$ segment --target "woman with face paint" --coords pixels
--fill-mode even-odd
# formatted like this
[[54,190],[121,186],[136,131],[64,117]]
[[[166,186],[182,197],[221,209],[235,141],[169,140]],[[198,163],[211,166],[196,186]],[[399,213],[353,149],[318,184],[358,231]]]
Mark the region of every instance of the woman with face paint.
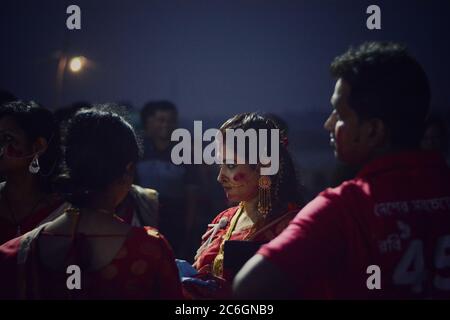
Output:
[[[237,270],[232,261],[240,261],[238,268],[255,252],[260,244],[268,242],[280,233],[299,210],[301,199],[299,192],[299,187],[293,163],[287,149],[287,139],[285,130],[280,129],[277,122],[269,117],[253,113],[238,114],[221,125],[220,129],[226,141],[226,129],[258,130],[265,129],[269,131],[267,143],[258,142],[256,152],[265,145],[271,153],[270,136],[270,129],[276,129],[280,130],[279,151],[279,172],[269,177],[260,175],[261,164],[248,164],[250,147],[247,138],[245,148],[246,160],[244,164],[237,164],[237,149],[229,151],[222,147],[219,153],[223,160],[232,154],[235,162],[228,164],[221,164],[217,180],[223,187],[229,201],[239,204],[222,212],[212,221],[202,239],[202,243],[196,254],[194,266],[198,273],[182,282],[186,297],[195,298],[225,298],[230,297],[229,286]],[[253,242],[253,246],[245,245],[246,242]]]
[[[56,187],[72,206],[56,219],[17,239],[12,240],[0,247],[0,273],[0,298],[6,285],[8,298],[45,299],[175,299],[182,297],[180,283],[172,251],[164,238],[157,230],[150,227],[133,227],[126,223],[116,215],[117,208],[129,192],[134,178],[135,165],[141,154],[140,144],[131,125],[108,105],[78,111],[67,125],[64,143],[64,170],[55,183]],[[13,278],[14,284],[7,279]]]
[[6,103],[0,107],[0,175],[6,180],[0,184],[0,244],[32,230],[41,223],[52,219],[60,214],[67,204],[65,203],[52,192],[52,180],[57,174],[59,169],[61,156],[59,128],[51,112],[32,102],[28,103],[20,101]]

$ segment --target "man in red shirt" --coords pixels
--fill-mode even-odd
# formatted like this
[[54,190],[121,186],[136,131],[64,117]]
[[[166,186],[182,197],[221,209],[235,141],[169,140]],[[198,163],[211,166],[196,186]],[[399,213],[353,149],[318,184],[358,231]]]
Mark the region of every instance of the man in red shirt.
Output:
[[330,133],[330,138],[336,157],[345,163],[364,166],[357,176],[335,188],[325,190],[299,212],[285,231],[265,246],[244,266],[235,279],[234,290],[237,298],[344,299],[359,299],[450,298],[450,171],[443,157],[436,153],[418,151],[418,146],[429,107],[430,91],[427,77],[417,61],[408,54],[405,48],[393,43],[366,43],[355,49],[351,49],[335,59],[331,66],[331,72],[337,81],[331,100],[333,109],[324,126]]

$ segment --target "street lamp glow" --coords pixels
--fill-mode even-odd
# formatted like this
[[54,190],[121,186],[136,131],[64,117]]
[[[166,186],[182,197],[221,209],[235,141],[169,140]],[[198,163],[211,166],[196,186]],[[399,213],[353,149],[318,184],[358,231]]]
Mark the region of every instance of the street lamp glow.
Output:
[[84,62],[84,57],[80,57],[82,56],[78,57],[75,57],[70,60],[69,67],[71,71],[75,73],[79,72],[83,68]]

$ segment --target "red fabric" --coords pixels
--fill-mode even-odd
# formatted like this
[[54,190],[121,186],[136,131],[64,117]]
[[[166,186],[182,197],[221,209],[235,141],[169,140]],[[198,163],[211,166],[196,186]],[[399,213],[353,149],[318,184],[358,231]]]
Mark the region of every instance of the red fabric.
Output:
[[[240,207],[236,206],[228,209],[222,212],[213,220],[211,224],[217,224],[223,217],[227,218],[227,223],[226,227],[219,230],[217,232],[210,244],[201,254],[195,262],[194,267],[201,272],[212,272],[212,266],[215,258],[219,252],[222,240],[230,226],[231,221],[233,217],[237,212]],[[249,230],[246,232],[240,232],[232,235],[230,240],[242,240],[248,234]],[[208,237],[202,241],[202,245],[208,238]],[[207,229],[208,232],[211,228],[211,227]]]
[[[63,200],[53,201],[53,202],[47,206],[43,207],[28,217],[20,223],[21,234],[24,234],[33,229],[38,225],[52,213],[56,209],[63,204]],[[15,225],[9,220],[5,220],[0,217],[0,245],[18,236],[17,233],[17,225]]]
[[[220,213],[211,223],[216,225],[223,217],[227,217],[227,225],[216,233],[210,244],[195,261],[194,266],[199,272],[198,278],[205,280],[215,280],[219,285],[219,290],[212,292],[194,284],[183,284],[184,296],[190,299],[225,299],[231,297],[231,283],[235,275],[224,268],[222,278],[212,275],[213,264],[216,257],[219,252],[222,241],[229,228],[234,215],[238,213],[239,206],[234,206]],[[288,210],[283,216],[278,218],[274,224],[266,228],[262,227],[258,234],[250,235],[251,228],[235,232],[231,235],[230,240],[243,240],[263,242],[267,242],[271,240],[276,236],[287,226],[289,222],[295,215],[298,209],[293,210],[297,206],[289,205]],[[209,236],[202,240],[202,245],[209,237]],[[213,227],[210,227],[206,230],[208,231]],[[248,238],[249,234],[251,239]]]
[[[336,188],[326,190],[299,212],[287,229],[271,242],[261,248],[258,252],[286,273],[297,289],[296,298],[450,298],[450,170],[442,157],[434,153],[406,152],[379,158],[365,166],[355,179],[345,182]],[[369,265],[379,265],[381,272],[381,290],[368,290],[366,282],[370,275],[366,272]]]
[[[141,228],[133,227],[118,254],[107,266],[95,271],[82,271],[82,290],[68,290],[66,286],[68,275],[64,272],[51,271],[38,263],[37,273],[39,281],[39,299],[64,299],[68,298],[81,299],[182,299],[182,292],[172,251],[166,240],[156,230],[149,227]],[[7,298],[16,298],[17,268],[16,262],[20,238],[17,238],[0,247],[0,282],[2,286],[0,297]],[[27,260],[27,276],[30,277],[32,261]]]
[[20,246],[21,237],[17,237],[7,242],[0,247],[0,300],[13,298],[16,296],[17,274],[17,266],[16,262],[17,258],[17,254]]
[[[227,225],[223,229],[218,230],[210,244],[195,261],[194,266],[200,272],[212,272],[212,268],[214,260],[219,252],[222,241],[230,226],[231,221],[236,213],[237,214],[239,207],[235,206],[228,209],[222,212],[213,220],[211,224],[217,224],[223,217],[227,218]],[[288,212],[272,226],[263,232],[259,233],[256,237],[252,237],[252,240],[260,242],[267,242],[271,240],[280,233],[287,226],[289,222],[294,216],[296,211],[291,211],[292,207],[287,208],[290,212]],[[230,240],[246,240],[251,232],[251,228],[235,232],[231,235]],[[208,238],[207,236],[202,242],[202,245]],[[212,227],[209,227],[206,232],[208,232]]]

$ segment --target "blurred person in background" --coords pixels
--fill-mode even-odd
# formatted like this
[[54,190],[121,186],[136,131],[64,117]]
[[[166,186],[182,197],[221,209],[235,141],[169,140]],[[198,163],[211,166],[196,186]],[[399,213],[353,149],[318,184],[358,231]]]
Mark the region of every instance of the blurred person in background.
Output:
[[198,175],[193,165],[174,165],[171,159],[171,151],[175,143],[171,141],[171,135],[178,122],[178,112],[176,106],[168,101],[154,101],[146,104],[141,111],[141,119],[144,130],[144,157],[137,165],[137,184],[145,188],[152,188],[158,190],[159,200],[159,229],[164,233],[171,244],[176,256],[180,258],[189,260],[193,257],[189,251],[192,236],[191,232],[193,228],[195,219],[198,187]]
[[426,122],[425,131],[423,137],[421,141],[421,148],[424,150],[436,151],[441,153],[444,157],[448,157],[448,143],[449,139],[448,134],[448,127],[446,123],[442,117],[438,115],[430,115]]

